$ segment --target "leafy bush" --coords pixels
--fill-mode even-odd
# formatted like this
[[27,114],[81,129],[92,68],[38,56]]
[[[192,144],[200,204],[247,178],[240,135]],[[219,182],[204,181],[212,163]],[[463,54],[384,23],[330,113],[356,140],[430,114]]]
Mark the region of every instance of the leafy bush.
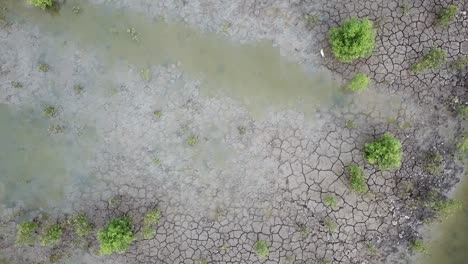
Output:
[[433,69],[441,67],[444,62],[445,64],[447,54],[446,53],[443,49],[439,48],[431,48],[428,53],[424,56],[422,60],[418,62],[411,66],[412,71],[417,73],[424,72],[430,69]]
[[51,118],[51,117],[55,117],[57,115],[58,111],[59,110],[55,107],[50,105],[44,107],[43,112],[44,116]]
[[130,245],[135,239],[132,222],[129,217],[123,217],[121,218],[113,218],[107,226],[103,229],[98,232],[98,240],[100,244],[100,253],[103,255],[108,255],[114,253],[123,253],[127,251]]
[[79,237],[82,237],[90,235],[93,230],[94,225],[88,221],[88,220],[85,214],[81,212],[74,217],[70,220],[70,223],[73,227],[76,233]]
[[443,158],[441,154],[435,151],[431,151],[427,153],[425,158],[424,159],[424,165],[423,167],[424,171],[432,175],[440,175],[443,171]]
[[335,196],[331,195],[326,195],[324,198],[324,204],[329,207],[333,207],[337,205],[337,200]]
[[45,228],[42,235],[40,239],[42,245],[45,246],[56,244],[61,238],[62,236],[62,225],[57,223],[49,226]]
[[463,70],[468,67],[468,57],[464,56],[466,57],[461,56],[451,62],[450,63],[450,67],[455,70]]
[[441,10],[441,11],[438,15],[437,20],[437,24],[443,26],[447,26],[452,22],[454,21],[458,12],[458,7],[454,5],[449,5],[449,6]]
[[270,252],[269,251],[269,246],[267,242],[263,240],[260,240],[255,243],[255,250],[256,254],[260,257],[266,257],[268,256]]
[[366,191],[367,190],[366,177],[362,169],[357,165],[353,164],[349,166],[349,178],[350,186],[352,190],[358,193],[362,193]]
[[369,78],[365,75],[361,73],[359,73],[355,75],[348,85],[348,89],[355,92],[363,91],[363,90],[367,89],[367,88],[369,84]]
[[417,239],[410,242],[409,248],[411,252],[417,252],[422,253],[426,251],[426,248],[423,241],[419,239]]
[[403,154],[401,148],[401,143],[396,137],[389,133],[385,133],[383,137],[374,141],[370,143],[365,144],[365,157],[367,161],[371,164],[375,164],[379,166],[379,168],[384,170],[388,169],[397,168],[401,166],[401,161]]
[[28,2],[37,7],[39,7],[44,10],[51,7],[53,5],[53,1],[51,0],[28,0]]
[[336,58],[343,62],[351,62],[356,59],[370,56],[375,47],[375,43],[376,31],[373,27],[373,23],[367,19],[361,21],[357,18],[352,18],[345,21],[342,26],[333,28],[329,31],[330,42],[332,50]]
[[24,223],[18,225],[18,227],[16,239],[16,244],[21,245],[29,245],[34,244],[35,240],[34,234],[35,230],[39,227],[38,223],[30,221],[26,221],[28,222],[22,222]]

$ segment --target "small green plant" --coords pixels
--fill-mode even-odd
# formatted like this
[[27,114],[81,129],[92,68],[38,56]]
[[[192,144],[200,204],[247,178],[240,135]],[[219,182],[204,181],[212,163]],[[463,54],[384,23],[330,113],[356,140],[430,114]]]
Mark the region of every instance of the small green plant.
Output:
[[459,150],[459,152],[463,153],[468,152],[468,137],[463,138],[457,145],[457,149]]
[[29,3],[37,7],[40,7],[41,9],[46,10],[48,8],[52,7],[53,3],[53,1],[51,0],[28,0]]
[[298,230],[301,235],[301,237],[306,238],[308,237],[311,232],[310,228],[305,225],[306,224],[298,223],[297,226]]
[[187,139],[187,143],[188,145],[193,147],[194,146],[198,144],[199,142],[199,137],[195,135],[190,135]]
[[410,6],[408,2],[408,0],[403,0],[401,4],[401,12],[403,16],[404,16],[408,15],[410,10]]
[[55,107],[50,105],[43,107],[43,112],[44,116],[45,116],[49,118],[55,117],[57,115],[58,111],[59,110]]
[[151,77],[151,72],[149,68],[144,68],[140,70],[140,75],[142,79],[148,82],[150,81],[152,76]]
[[447,7],[442,9],[440,13],[438,14],[436,24],[442,26],[447,26],[454,21],[458,12],[458,7],[454,5],[450,5]]
[[330,218],[328,217],[324,219],[323,224],[324,222],[324,226],[330,234],[331,233],[332,233],[336,231],[338,226],[337,227],[337,223]]
[[347,88],[352,91],[355,92],[359,92],[367,89],[367,88],[369,84],[369,78],[365,75],[361,73],[357,73],[351,80],[348,85]]
[[82,85],[81,84],[77,84],[73,86],[73,89],[76,95],[78,95],[82,94],[82,93],[84,89]]
[[208,264],[208,261],[204,258],[203,257],[199,259],[198,264]]
[[432,203],[432,209],[436,212],[437,218],[442,219],[446,219],[453,215],[454,214],[459,210],[462,208],[462,204],[459,200],[453,199],[437,199],[436,201]]
[[72,8],[72,12],[76,15],[80,14],[82,11],[80,6],[73,6]]
[[328,207],[335,207],[337,204],[338,203],[336,197],[332,195],[326,195],[324,198],[324,199],[323,203]]
[[457,108],[457,113],[460,117],[464,119],[464,118],[468,117],[468,105],[458,105]]
[[411,66],[411,71],[415,72],[416,73],[421,73],[426,71],[430,69],[433,69],[440,68],[446,61],[447,52],[440,48],[431,48],[428,53],[424,55],[423,59],[416,63]]
[[363,193],[367,190],[366,177],[362,169],[362,168],[355,164],[353,164],[349,166],[349,176],[350,188],[354,191],[358,193]]
[[162,116],[162,111],[158,110],[157,110],[153,112],[153,114],[156,118],[160,119]]
[[269,246],[267,241],[263,240],[260,240],[256,242],[254,247],[255,251],[258,256],[263,258],[268,256],[270,252],[269,250]]
[[346,120],[345,123],[345,127],[349,129],[353,129],[357,127],[357,125],[355,121],[353,120]]
[[63,132],[65,129],[66,128],[62,125],[56,124],[50,124],[48,129],[49,133],[54,134],[59,134],[63,133]]
[[105,228],[100,230],[97,237],[100,245],[100,254],[104,255],[108,255],[114,253],[125,253],[128,249],[131,243],[135,240],[135,236],[133,230],[133,223],[129,217],[123,217],[121,218],[113,218],[110,222]]
[[22,83],[16,81],[12,81],[11,83],[12,87],[16,89],[20,89],[24,87],[23,86]]
[[411,241],[409,245],[409,249],[411,252],[418,253],[424,253],[426,250],[426,248],[423,241],[420,239],[416,239],[412,241]]
[[376,256],[378,254],[378,250],[375,245],[376,244],[374,244],[370,242],[366,243],[369,254],[369,255],[374,256]]
[[361,21],[357,18],[352,18],[345,21],[342,26],[338,27],[332,28],[329,33],[330,42],[332,50],[336,58],[342,62],[351,62],[357,59],[367,57],[371,55],[375,47],[376,30],[375,30],[371,21],[366,18]]
[[245,134],[247,130],[245,126],[238,126],[237,128],[238,132],[240,135],[244,135]]
[[466,69],[468,66],[468,57],[466,56],[461,56],[456,59],[450,62],[450,67],[455,70],[459,70],[460,71]]
[[220,251],[224,253],[228,251],[229,249],[229,245],[228,244],[224,244],[220,247]]
[[49,66],[47,64],[43,63],[41,63],[38,68],[40,72],[48,72],[49,70]]
[[34,244],[35,240],[35,235],[34,237],[35,232],[39,225],[35,222],[31,221],[27,221],[20,224],[19,223],[18,227],[16,239],[16,244],[21,245],[30,245]]
[[89,235],[92,233],[94,226],[93,224],[89,222],[87,218],[85,213],[81,212],[69,220],[71,221],[69,222],[74,229],[76,233],[79,237],[84,237]]
[[423,162],[423,167],[424,171],[432,175],[440,175],[443,171],[444,168],[443,163],[443,158],[441,154],[435,151],[429,151],[426,155]]
[[147,239],[151,239],[156,234],[156,230],[152,227],[160,222],[161,214],[159,210],[155,209],[149,211],[144,215],[142,233],[144,238]]
[[44,229],[42,235],[40,239],[41,243],[43,246],[47,246],[55,244],[59,242],[62,236],[63,231],[62,230],[62,225],[58,223],[49,226]]
[[305,14],[304,17],[306,23],[306,27],[310,29],[312,29],[316,26],[318,25],[319,21],[319,16],[316,14],[311,15],[307,14]]
[[401,161],[403,154],[401,148],[402,146],[400,141],[393,135],[389,133],[385,133],[381,138],[374,141],[370,143],[365,144],[365,158],[370,164],[374,164],[379,166],[379,168],[385,170],[390,169],[397,168],[401,166]]

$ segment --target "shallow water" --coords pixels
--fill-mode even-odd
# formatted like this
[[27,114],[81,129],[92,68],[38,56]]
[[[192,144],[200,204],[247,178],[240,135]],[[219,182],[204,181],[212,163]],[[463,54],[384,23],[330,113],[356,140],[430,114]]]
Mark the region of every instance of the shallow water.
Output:
[[3,104],[0,104],[0,145],[2,149],[0,156],[0,205],[10,206],[12,202],[21,201],[26,207],[31,209],[62,205],[63,200],[66,189],[78,176],[84,173],[82,166],[89,155],[89,147],[78,146],[65,136],[57,134],[50,134],[48,121],[32,112],[16,113]]
[[[320,106],[342,103],[344,96],[338,92],[340,86],[333,82],[329,73],[312,69],[307,73],[300,65],[286,61],[279,54],[278,50],[271,47],[271,43],[263,42],[252,45],[239,45],[213,34],[204,34],[177,23],[168,24],[156,18],[151,20],[140,14],[100,6],[91,5],[85,1],[67,1],[56,15],[46,14],[40,9],[28,7],[24,1],[7,0],[8,18],[27,24],[35,24],[46,32],[50,32],[59,40],[72,40],[85,49],[97,50],[110,73],[113,66],[126,61],[140,69],[146,69],[152,66],[180,63],[182,70],[191,75],[202,78],[204,82],[200,89],[204,95],[228,95],[243,101],[253,113],[263,112],[269,106],[284,107],[293,107],[309,112]],[[72,6],[80,6],[81,10],[80,14],[73,14]]]
[[458,189],[455,198],[459,199],[463,204],[463,209],[445,222],[436,227],[436,229],[433,240],[430,244],[427,255],[423,256],[419,262],[421,264],[463,264],[467,263],[468,257],[468,180],[465,179]]

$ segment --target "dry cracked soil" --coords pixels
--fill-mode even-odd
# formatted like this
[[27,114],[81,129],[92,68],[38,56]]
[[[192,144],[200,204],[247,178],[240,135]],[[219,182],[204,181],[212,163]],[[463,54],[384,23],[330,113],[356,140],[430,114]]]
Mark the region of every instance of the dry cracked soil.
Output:
[[[457,109],[468,104],[468,69],[452,69],[449,62],[468,55],[468,1],[416,0],[412,1],[376,0],[356,1],[324,0],[122,0],[58,1],[59,10],[47,12],[29,5],[26,0],[0,0],[0,142],[4,153],[0,154],[0,263],[300,263],[417,263],[417,257],[411,250],[411,244],[425,237],[425,228],[437,215],[429,199],[447,200],[464,176],[464,169],[457,146],[465,133],[466,121]],[[372,20],[377,30],[376,45],[372,56],[350,63],[340,63],[334,58],[328,41],[328,30],[355,16]],[[101,256],[95,233],[112,218],[125,215],[131,217],[136,238],[125,253]],[[381,170],[365,161],[364,144],[387,132],[394,134],[402,142],[403,158],[401,167],[394,170]],[[440,68],[417,74],[409,70],[434,45],[447,51],[447,62]],[[84,212],[95,228],[92,235],[79,239],[67,222],[77,212]],[[16,243],[18,224],[28,220],[38,222],[35,245],[21,246]],[[357,164],[363,168],[368,188],[363,194],[351,191],[347,166]],[[372,79],[369,89],[356,95],[342,89],[357,71],[364,73]],[[40,246],[39,239],[47,224],[62,223],[63,235],[58,243],[46,247]],[[451,3],[459,8],[454,21],[445,28],[435,25],[439,11]],[[441,175],[431,175],[425,166],[426,153],[435,150],[443,156]],[[144,214],[153,209],[159,210],[162,216],[151,238],[144,235]],[[270,253],[261,257],[256,251],[256,241],[266,241]]]

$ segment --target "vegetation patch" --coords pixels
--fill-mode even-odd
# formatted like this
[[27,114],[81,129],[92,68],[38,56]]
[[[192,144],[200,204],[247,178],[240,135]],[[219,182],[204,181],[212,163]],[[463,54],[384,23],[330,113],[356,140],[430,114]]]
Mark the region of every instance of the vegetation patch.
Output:
[[426,154],[426,155],[423,162],[424,162],[423,168],[425,172],[430,174],[433,175],[438,175],[442,174],[444,167],[443,160],[444,162],[442,155],[439,153],[435,151],[431,151]]
[[336,222],[332,219],[328,217],[324,219],[324,225],[328,232],[332,233],[336,231],[338,227]]
[[461,56],[454,60],[450,62],[450,67],[455,70],[461,70],[459,71],[466,69],[468,66],[468,57],[464,56],[466,57]]
[[40,7],[41,9],[46,10],[48,8],[52,7],[53,3],[53,1],[51,0],[28,0],[29,3],[37,7]]
[[19,223],[18,227],[16,239],[16,244],[21,245],[30,245],[34,244],[35,240],[35,232],[39,225],[35,222],[31,221],[27,221],[20,224]]
[[409,249],[411,252],[418,253],[422,253],[426,251],[426,248],[424,243],[421,239],[417,239],[412,241],[411,241],[409,245]]
[[198,136],[194,135],[190,135],[187,139],[187,143],[188,145],[193,147],[194,146],[198,144],[199,143],[199,139]]
[[264,240],[260,240],[256,242],[254,247],[255,249],[256,254],[260,257],[266,257],[270,254],[268,242]]
[[324,198],[324,204],[329,207],[335,207],[337,204],[338,203],[336,197],[332,195],[326,195]]
[[131,244],[135,239],[135,236],[133,230],[133,223],[129,217],[123,217],[121,218],[113,218],[107,226],[103,229],[98,232],[98,239],[100,246],[100,253],[103,255],[108,255],[114,253],[125,253],[128,249]]
[[458,115],[462,118],[464,118],[468,117],[468,105],[461,105],[457,106],[457,111]]
[[59,110],[55,107],[50,105],[43,107],[43,112],[44,116],[45,116],[49,118],[55,117],[57,115],[58,111]]
[[437,17],[437,25],[443,26],[447,26],[455,20],[458,12],[458,7],[454,5],[450,5],[445,8],[443,8]]
[[73,89],[76,95],[78,95],[82,94],[82,93],[84,89],[82,85],[81,84],[77,84],[73,86]]
[[357,165],[353,164],[349,166],[349,176],[350,188],[354,191],[358,193],[362,193],[366,191],[367,190],[366,177],[361,167]]
[[365,75],[361,73],[357,73],[349,83],[347,87],[350,90],[354,92],[359,92],[367,89],[367,88],[369,84],[369,78]]
[[421,73],[426,71],[430,69],[433,69],[440,68],[446,61],[447,52],[440,48],[431,48],[427,54],[418,62],[412,65],[410,70],[416,73]]
[[445,219],[451,216],[456,213],[456,212],[462,208],[462,204],[459,200],[453,199],[438,199],[433,203],[431,207],[436,212],[437,218],[441,219]]
[[49,66],[47,64],[43,63],[41,63],[38,68],[39,71],[42,72],[48,72],[49,70]]
[[159,223],[161,216],[161,214],[159,210],[155,209],[146,213],[144,217],[144,222],[142,230],[143,238],[148,239],[153,238],[156,233],[156,231],[153,226]]
[[70,219],[70,223],[73,228],[78,236],[80,237],[84,237],[89,235],[92,233],[94,226],[93,224],[89,222],[86,216],[87,215],[82,212],[81,212],[77,214],[77,215]]
[[385,133],[381,138],[374,141],[370,143],[365,144],[365,157],[367,161],[371,164],[378,165],[380,169],[386,170],[388,169],[399,168],[401,165],[401,161],[403,154],[401,148],[402,146],[400,141],[393,135],[389,133]]
[[59,242],[62,236],[63,231],[62,230],[62,225],[58,223],[55,223],[45,228],[40,239],[42,245],[45,246],[53,245]]
[[351,62],[357,59],[367,57],[371,55],[375,47],[376,30],[375,30],[371,21],[366,18],[361,21],[357,18],[352,18],[345,21],[342,26],[332,28],[329,33],[330,42],[332,50],[336,58],[342,62]]

